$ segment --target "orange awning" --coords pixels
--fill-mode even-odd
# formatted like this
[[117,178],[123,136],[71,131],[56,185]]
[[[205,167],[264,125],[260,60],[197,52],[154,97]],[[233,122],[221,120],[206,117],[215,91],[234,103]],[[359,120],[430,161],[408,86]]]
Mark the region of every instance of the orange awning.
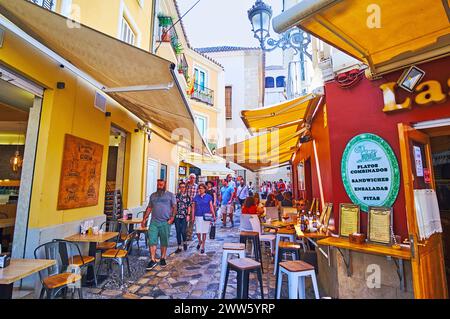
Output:
[[300,122],[304,120],[308,114],[311,114],[310,110],[317,106],[322,96],[314,94],[310,94],[298,98],[275,105],[258,109],[248,110],[241,112],[241,118],[249,130],[253,133],[259,130],[272,128],[289,123]]
[[282,165],[288,163],[297,148],[300,136],[306,130],[301,128],[301,124],[294,124],[278,128],[274,128],[265,133],[217,150],[216,154],[224,158],[228,161],[233,162],[252,171],[256,171],[262,169]]

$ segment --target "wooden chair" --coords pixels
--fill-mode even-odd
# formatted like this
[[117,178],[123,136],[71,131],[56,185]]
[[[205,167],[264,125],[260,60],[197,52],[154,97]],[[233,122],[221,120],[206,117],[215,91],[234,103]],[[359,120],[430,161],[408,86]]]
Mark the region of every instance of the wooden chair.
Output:
[[[42,300],[46,294],[47,299],[53,299],[62,291],[66,292],[70,288],[78,291],[78,295],[80,299],[83,299],[81,284],[81,269],[75,265],[73,256],[75,255],[71,250],[73,246],[61,246],[59,242],[48,242],[37,247],[34,251],[34,257],[37,259],[49,259],[57,261],[55,265],[39,272],[39,275],[42,286],[40,297]],[[64,247],[70,250],[64,250]]]
[[118,264],[121,270],[121,283],[123,286],[124,278],[124,262],[126,262],[129,276],[131,275],[131,273],[128,256],[131,248],[131,244],[137,235],[137,231],[136,230],[131,233],[127,235],[127,237],[123,243],[123,244],[120,248],[119,245],[120,237],[117,238],[117,243],[116,248],[109,249],[102,252],[101,257],[97,271],[97,277],[100,272],[103,261],[107,260],[111,263],[115,262]]
[[[91,267],[94,273],[94,279],[95,285],[97,288],[97,277],[95,271],[95,257],[91,256],[83,256],[79,247],[76,243],[75,243],[60,239],[55,239],[52,241],[60,243],[60,251],[65,251],[70,258],[71,264],[80,267],[82,270],[86,268]],[[69,265],[67,262],[67,266]]]

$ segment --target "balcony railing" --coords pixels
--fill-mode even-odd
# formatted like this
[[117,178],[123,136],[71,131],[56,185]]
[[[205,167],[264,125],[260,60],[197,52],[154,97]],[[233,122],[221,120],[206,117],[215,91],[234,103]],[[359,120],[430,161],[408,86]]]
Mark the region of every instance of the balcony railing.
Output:
[[209,105],[214,105],[214,91],[203,86],[195,82],[194,89],[194,91],[191,96],[192,99],[205,103]]
[[56,1],[54,0],[29,0],[32,2],[49,10],[54,11],[55,11],[56,7]]

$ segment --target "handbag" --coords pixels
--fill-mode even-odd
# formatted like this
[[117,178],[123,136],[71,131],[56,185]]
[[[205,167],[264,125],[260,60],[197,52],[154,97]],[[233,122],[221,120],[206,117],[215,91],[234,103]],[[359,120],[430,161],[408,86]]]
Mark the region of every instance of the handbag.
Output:
[[216,227],[214,223],[212,223],[210,228],[209,237],[211,239],[215,239],[216,231]]
[[203,216],[203,220],[206,221],[213,221],[213,214],[209,213],[205,213]]

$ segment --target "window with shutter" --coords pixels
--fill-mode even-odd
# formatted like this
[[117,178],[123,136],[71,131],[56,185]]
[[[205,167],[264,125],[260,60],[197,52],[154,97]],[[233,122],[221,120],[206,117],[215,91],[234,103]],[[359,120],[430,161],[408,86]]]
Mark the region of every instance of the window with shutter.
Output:
[[226,114],[226,118],[227,120],[232,119],[232,87],[230,86],[226,86],[225,91],[225,98]]

